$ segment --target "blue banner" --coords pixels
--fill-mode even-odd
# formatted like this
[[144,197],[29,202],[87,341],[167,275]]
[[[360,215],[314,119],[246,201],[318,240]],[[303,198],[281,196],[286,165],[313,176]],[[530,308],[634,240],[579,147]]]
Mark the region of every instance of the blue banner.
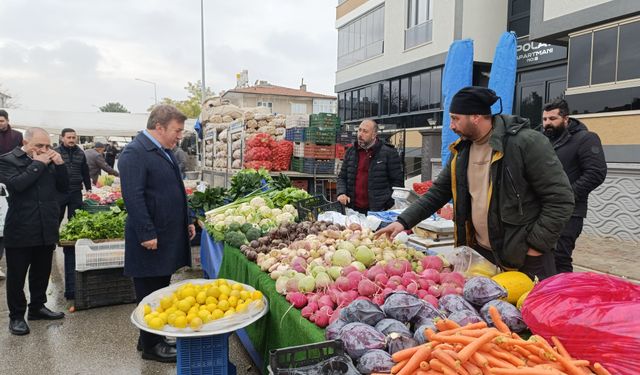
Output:
[[[502,35],[496,47],[490,75],[489,86],[501,99],[492,106],[492,114],[513,114],[513,109],[517,63],[517,44],[516,35],[512,32],[505,32]],[[501,110],[501,103],[502,105],[502,113]]]

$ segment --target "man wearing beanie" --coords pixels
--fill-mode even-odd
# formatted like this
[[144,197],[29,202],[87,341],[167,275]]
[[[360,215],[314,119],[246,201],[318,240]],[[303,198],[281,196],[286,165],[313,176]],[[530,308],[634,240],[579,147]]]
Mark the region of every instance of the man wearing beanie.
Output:
[[454,206],[455,246],[471,246],[487,259],[505,270],[520,270],[532,278],[544,279],[556,273],[553,252],[557,241],[574,208],[574,198],[570,183],[552,147],[544,135],[530,128],[529,120],[509,115],[491,115],[491,106],[501,99],[489,88],[471,86],[461,89],[452,99],[450,107],[451,129],[461,137],[450,146],[451,158],[428,192],[401,214],[396,222],[378,231],[377,235],[385,234],[393,238],[401,231],[412,228],[421,221],[430,216],[453,198]]

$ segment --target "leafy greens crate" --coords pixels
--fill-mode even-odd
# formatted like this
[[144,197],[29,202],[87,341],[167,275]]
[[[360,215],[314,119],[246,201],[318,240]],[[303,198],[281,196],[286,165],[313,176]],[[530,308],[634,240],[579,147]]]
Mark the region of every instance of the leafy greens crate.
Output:
[[79,310],[112,305],[132,303],[136,301],[134,288],[132,278],[123,275],[124,269],[121,267],[114,268],[91,270],[80,272],[76,270],[75,277],[75,308]]

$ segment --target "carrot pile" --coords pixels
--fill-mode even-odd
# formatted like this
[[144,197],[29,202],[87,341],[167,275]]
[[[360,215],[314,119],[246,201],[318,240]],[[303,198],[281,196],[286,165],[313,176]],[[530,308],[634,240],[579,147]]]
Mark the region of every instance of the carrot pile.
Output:
[[529,340],[523,340],[517,333],[512,333],[502,319],[497,309],[492,305],[489,311],[495,327],[488,327],[485,322],[472,323],[462,327],[452,321],[445,319],[436,321],[437,333],[430,329],[425,330],[425,336],[429,339],[428,343],[396,352],[391,356],[396,364],[391,370],[391,374],[404,375],[416,374],[421,375],[491,375],[584,375],[588,374],[611,375],[608,371],[597,362],[591,366],[589,361],[573,359],[556,337],[552,337],[552,344],[543,338],[534,334]]

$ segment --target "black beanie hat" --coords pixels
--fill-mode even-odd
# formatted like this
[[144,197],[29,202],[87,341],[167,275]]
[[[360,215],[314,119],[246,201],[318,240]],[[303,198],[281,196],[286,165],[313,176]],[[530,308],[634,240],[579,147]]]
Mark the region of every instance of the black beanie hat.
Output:
[[468,86],[458,91],[453,97],[451,102],[449,111],[450,113],[468,115],[491,115],[491,106],[500,99],[493,90],[485,87],[473,86]]

